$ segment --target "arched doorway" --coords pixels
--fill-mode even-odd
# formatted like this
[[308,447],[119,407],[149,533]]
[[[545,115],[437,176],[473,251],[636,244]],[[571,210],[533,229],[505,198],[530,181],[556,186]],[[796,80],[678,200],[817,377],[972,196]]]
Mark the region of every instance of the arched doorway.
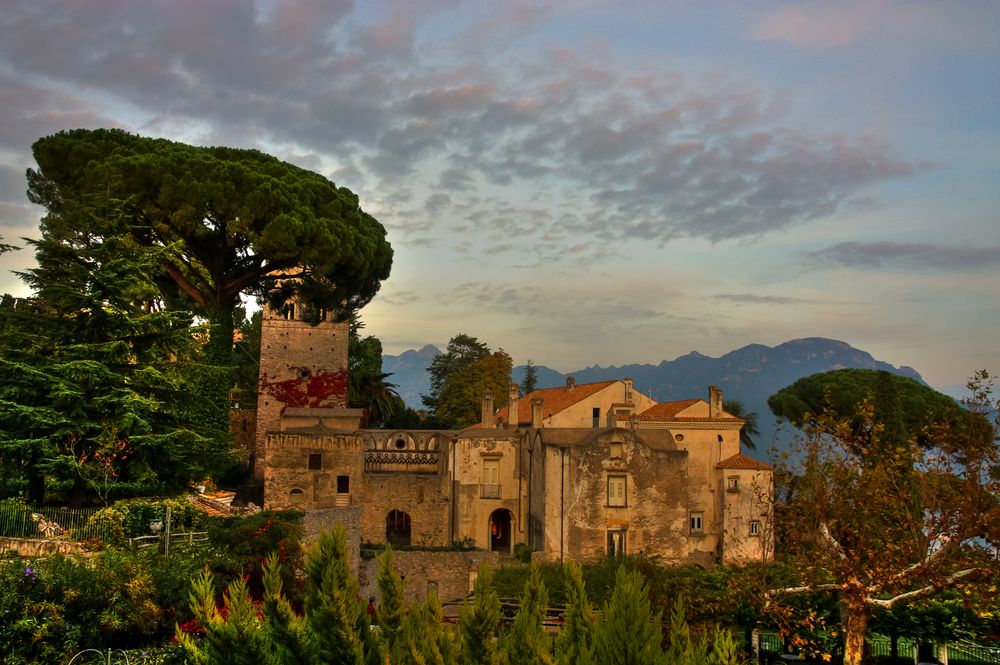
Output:
[[397,510],[392,510],[387,514],[386,523],[386,538],[387,542],[395,547],[404,546],[409,546],[411,541],[411,522],[410,517],[407,513]]
[[490,551],[509,553],[511,552],[512,537],[512,516],[509,510],[505,509],[497,509],[491,513],[489,520],[490,546]]

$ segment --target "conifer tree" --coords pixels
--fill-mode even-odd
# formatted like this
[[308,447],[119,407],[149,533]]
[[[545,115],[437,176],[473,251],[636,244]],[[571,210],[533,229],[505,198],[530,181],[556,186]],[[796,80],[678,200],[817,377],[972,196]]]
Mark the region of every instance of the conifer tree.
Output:
[[190,660],[197,665],[255,665],[267,661],[267,650],[261,624],[249,595],[245,579],[239,578],[230,583],[224,595],[226,614],[221,613],[216,604],[212,575],[206,571],[195,580],[191,597],[192,606],[196,618],[205,630],[205,635],[198,641],[178,628],[175,635]]
[[702,653],[701,645],[696,644],[692,639],[687,621],[684,600],[683,596],[678,596],[671,611],[669,637],[669,647],[666,653],[667,662],[678,665],[700,665],[704,659],[700,657]]
[[617,570],[615,585],[612,595],[604,607],[603,620],[597,623],[594,632],[595,660],[602,665],[654,665],[661,662],[663,655],[661,643],[660,613],[653,613],[649,599],[647,585],[638,571],[629,571],[623,566]]
[[464,665],[498,665],[500,661],[498,645],[500,625],[500,602],[492,583],[493,575],[489,569],[481,567],[474,585],[474,596],[471,604],[467,604],[462,607],[458,628],[461,644],[461,649],[458,661]]
[[366,645],[371,636],[364,604],[359,595],[359,582],[349,571],[345,528],[339,523],[331,532],[322,532],[308,554],[305,569],[307,586],[304,607],[310,631],[316,638],[321,663],[351,665],[364,665],[366,661]]
[[548,594],[541,576],[541,571],[538,565],[533,563],[530,568],[529,577],[525,584],[520,607],[505,641],[504,661],[510,665],[533,665],[540,664],[549,665],[555,662],[550,652],[550,640],[543,627],[543,623],[548,607]]
[[557,662],[561,665],[590,665],[593,661],[592,643],[593,627],[593,612],[586,591],[580,566],[575,561],[567,561],[564,565],[564,573],[566,580],[566,609],[563,626],[556,639]]
[[729,630],[718,627],[716,627],[713,637],[711,651],[708,653],[707,660],[708,665],[741,665],[744,659],[740,649]]
[[395,567],[391,546],[388,546],[379,559],[379,567],[377,577],[377,584],[380,594],[380,599],[376,614],[376,619],[380,630],[383,656],[387,656],[394,652],[404,616],[403,596],[404,590],[404,583]]
[[277,554],[271,554],[264,565],[264,637],[270,658],[268,662],[272,665],[294,665],[318,662],[315,639],[310,636],[306,619],[296,614],[283,593],[283,585],[281,573],[281,566]]

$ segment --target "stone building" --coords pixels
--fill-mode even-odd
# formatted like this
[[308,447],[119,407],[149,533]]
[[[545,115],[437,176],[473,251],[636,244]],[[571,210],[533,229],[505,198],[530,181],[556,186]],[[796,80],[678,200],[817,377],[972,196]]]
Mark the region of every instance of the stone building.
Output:
[[509,408],[494,411],[492,395],[484,395],[481,423],[462,431],[399,431],[358,429],[362,414],[346,407],[347,327],[337,324],[306,325],[289,310],[264,315],[258,431],[265,507],[320,511],[355,508],[361,542],[444,547],[462,540],[489,551],[511,553],[516,544],[527,543],[541,560],[591,560],[610,554],[647,552],[677,562],[736,562],[766,558],[770,550],[771,467],[740,453],[739,431],[743,421],[722,411],[722,392],[710,387],[708,400],[660,403],[633,389],[631,380],[579,384],[569,379],[564,387],[538,390],[519,398],[513,385]]

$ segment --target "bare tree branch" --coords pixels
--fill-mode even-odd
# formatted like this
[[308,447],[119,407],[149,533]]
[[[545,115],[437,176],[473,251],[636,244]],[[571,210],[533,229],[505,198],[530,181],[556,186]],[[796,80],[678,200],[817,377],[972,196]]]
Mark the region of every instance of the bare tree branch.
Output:
[[905,603],[935,594],[942,588],[947,587],[962,579],[980,571],[980,568],[970,568],[958,571],[948,576],[941,580],[936,584],[926,586],[916,590],[900,594],[890,599],[886,599],[868,598],[867,603],[872,606],[889,609],[896,605]]

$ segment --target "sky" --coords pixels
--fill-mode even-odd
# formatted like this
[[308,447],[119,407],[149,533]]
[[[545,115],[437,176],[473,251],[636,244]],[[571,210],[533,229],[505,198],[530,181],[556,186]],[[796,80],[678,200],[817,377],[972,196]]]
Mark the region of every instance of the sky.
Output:
[[[392,274],[361,316],[389,354],[468,334],[511,354],[516,365],[530,360],[559,370],[669,360],[694,350],[715,357],[750,343],[773,345],[809,335],[840,339],[895,365],[911,365],[936,387],[959,385],[977,368],[1000,373],[1000,3],[869,0],[777,2],[639,0],[536,2],[245,0],[10,0],[0,14],[0,231],[8,244],[37,235],[41,210],[27,201],[25,177],[34,139],[65,129],[109,127],[196,144],[256,148],[322,174],[359,194],[362,207],[385,225],[395,252]],[[29,295],[11,271],[31,267],[30,249],[0,255],[0,292]]]

